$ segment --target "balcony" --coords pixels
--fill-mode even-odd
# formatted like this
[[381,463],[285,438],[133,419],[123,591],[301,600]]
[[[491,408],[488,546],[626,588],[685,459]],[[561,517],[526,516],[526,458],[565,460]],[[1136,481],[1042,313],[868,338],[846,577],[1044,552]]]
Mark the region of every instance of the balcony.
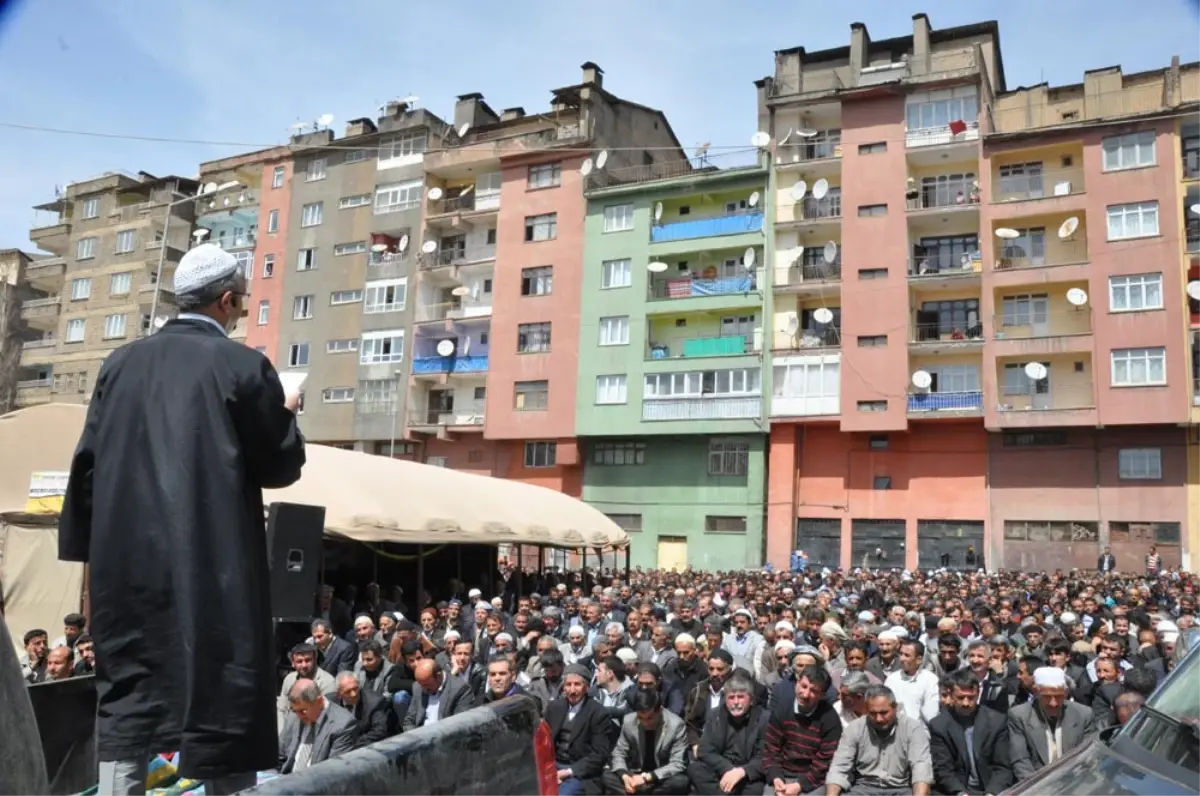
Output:
[[467,299],[457,301],[426,304],[419,304],[416,310],[415,319],[416,323],[423,323],[443,321],[457,321],[462,322],[476,320],[486,320],[491,318],[493,308],[490,302],[480,302]]
[[69,242],[71,226],[69,220],[61,219],[48,224],[33,227],[30,232],[30,240],[40,248],[58,255],[65,255]]
[[777,223],[807,228],[815,226],[828,225],[836,226],[842,217],[841,188],[830,188],[826,196],[820,199],[810,196],[797,203],[782,202],[778,208]]
[[18,381],[16,385],[17,390],[16,401],[18,407],[23,407],[40,404],[49,403],[52,399],[52,377],[41,378]]
[[777,353],[773,358],[773,393],[771,400],[770,412],[773,417],[804,417],[837,416],[840,412],[841,354],[837,352],[822,353],[815,352],[806,354],[794,353],[783,354]]
[[934,354],[965,353],[981,349],[984,342],[984,330],[977,317],[977,312],[973,312],[959,324],[948,319],[946,323],[938,322],[914,322],[910,328],[909,349],[915,353]]
[[[1007,384],[1002,380],[997,408],[1000,424],[1004,426],[1089,425],[1088,415],[1094,414],[1095,403],[1092,385],[1088,383],[1055,384],[1053,380],[1056,374],[1051,367],[1052,372],[1049,378],[1032,386]],[[1053,413],[1067,413],[1061,417],[1049,417]],[[1078,417],[1080,422],[1072,421],[1071,417]]]
[[21,346],[23,351],[37,350],[42,349],[52,349],[56,347],[58,343],[57,339],[53,337],[46,337],[46,338],[24,341]]
[[650,243],[660,243],[761,232],[763,227],[764,214],[758,211],[702,218],[697,218],[654,225],[650,232]]
[[36,289],[55,293],[62,285],[65,272],[65,259],[61,257],[49,257],[40,259],[31,260],[25,267],[25,277],[28,283]]
[[776,352],[796,352],[821,349],[839,349],[842,345],[842,333],[838,322],[823,324],[817,323],[810,318],[802,321],[802,328],[792,335],[785,328],[775,332],[772,349]]
[[960,132],[954,133],[948,124],[944,124],[923,128],[907,129],[905,136],[906,147],[913,148],[959,145],[973,145],[979,139],[979,126],[977,120],[963,121],[965,128]]
[[410,411],[408,417],[408,423],[410,427],[427,428],[432,427],[440,429],[481,429],[484,423],[485,401],[474,401],[463,405],[447,408],[438,408],[418,409]]
[[[454,178],[493,169],[498,166],[501,157],[529,152],[536,153],[559,147],[577,146],[591,137],[591,129],[577,116],[572,116],[570,110],[554,114],[553,120],[547,117],[526,117],[521,124],[471,130],[460,144],[426,152],[424,156],[425,173],[441,178]],[[543,129],[528,129],[537,124]]]
[[642,421],[687,421],[759,419],[762,413],[762,396],[712,397],[704,397],[645,399],[642,404]]
[[674,329],[651,327],[651,339],[646,345],[645,356],[646,361],[657,361],[719,357],[731,357],[752,355],[761,349],[761,334],[758,330],[744,334],[724,334],[700,333],[689,335],[674,334]]
[[774,292],[801,295],[815,295],[839,289],[842,276],[842,266],[839,252],[832,262],[825,262],[820,253],[815,257],[807,257],[807,249],[804,256],[788,266],[775,269],[773,286]]
[[[661,276],[653,277],[648,281],[648,300],[652,302],[662,302],[663,306],[647,308],[649,312],[682,312],[711,309],[719,307],[746,307],[762,305],[762,298],[757,292],[756,271],[744,271],[736,275],[702,277],[683,274],[665,278]],[[685,302],[690,299],[695,300],[675,306],[665,306],[676,302]],[[705,273],[716,269],[705,269]]]
[[465,249],[452,249],[436,251],[430,254],[422,253],[419,258],[419,269],[424,270],[432,270],[440,268],[488,262],[496,258],[496,250],[494,245],[489,246],[469,247]]
[[1200,137],[1189,136],[1182,138],[1181,161],[1183,179],[1188,180],[1200,179]]
[[978,416],[983,414],[983,392],[978,391],[913,393],[908,396],[907,411],[910,416],[926,417],[933,416],[943,417],[950,416],[960,417]]
[[1083,168],[1069,168],[1003,175],[1005,170],[1002,166],[993,176],[992,185],[992,203],[1010,203],[1031,201],[1082,194],[1085,190]]
[[921,289],[936,289],[939,285],[949,289],[965,287],[980,281],[982,268],[982,254],[978,251],[968,252],[924,251],[918,245],[908,263],[908,277],[910,282]]
[[21,303],[21,318],[33,328],[45,331],[52,331],[56,329],[61,311],[61,297],[57,296],[28,300]]
[[954,212],[978,212],[980,197],[978,181],[971,177],[953,179],[930,179],[918,185],[913,182],[906,194],[906,211],[912,215],[934,210],[939,213]]
[[[1064,301],[1030,305],[1022,301],[1020,305],[995,316],[993,320],[994,342],[997,356],[1066,352],[1073,351],[1083,352],[1091,350],[1092,323],[1090,309],[1086,306],[1073,308]],[[997,305],[1007,304],[998,298]]]
[[842,152],[840,128],[820,131],[816,136],[808,138],[793,138],[787,143],[779,144],[776,149],[775,161],[779,171],[803,169],[806,175],[818,176],[828,176],[839,169]]
[[428,201],[427,210],[427,221],[439,216],[461,214],[494,214],[500,209],[500,195],[498,191],[484,194],[480,194],[473,190],[465,195],[460,196]]
[[1080,224],[1074,235],[1067,239],[1060,238],[1058,234],[1061,224],[1071,215],[1058,214],[1053,216],[1041,216],[997,225],[1016,229],[1021,235],[1015,239],[994,238],[994,279],[998,285],[1016,285],[1039,279],[1024,272],[1028,269],[1053,267],[1057,269],[1054,275],[1055,280],[1087,279],[1089,255],[1087,244],[1087,224],[1081,215]]
[[832,69],[819,70],[815,68],[810,70],[802,70],[797,79],[773,79],[768,86],[768,98],[774,100],[784,97],[792,98],[800,95],[825,93],[840,90],[845,87],[841,77]]
[[465,355],[449,356],[415,357],[412,364],[412,374],[417,375],[450,374],[471,374],[486,373],[488,369],[488,355],[470,356]]

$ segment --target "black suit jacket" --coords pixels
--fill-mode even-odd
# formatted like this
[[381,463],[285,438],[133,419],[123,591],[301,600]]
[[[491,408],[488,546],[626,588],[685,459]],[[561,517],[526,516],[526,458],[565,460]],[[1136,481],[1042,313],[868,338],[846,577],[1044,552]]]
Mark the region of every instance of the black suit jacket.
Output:
[[338,701],[337,703],[351,713],[355,718],[358,735],[354,748],[359,748],[382,740],[389,735],[389,727],[390,701],[386,701],[382,696],[368,689],[359,689],[359,703],[352,708]]
[[[611,722],[603,706],[590,697],[586,697],[574,719],[569,723],[568,764],[577,779],[593,779],[599,777],[609,762],[613,746],[613,735],[609,732]],[[549,702],[545,711],[544,718],[550,730],[551,740],[557,750],[557,741],[559,732],[567,722],[569,706],[564,698],[558,698]]]
[[[986,707],[980,707],[974,720],[973,745],[977,772],[985,793],[998,794],[1015,782],[1010,755],[1010,744],[1005,716]],[[964,729],[951,713],[942,710],[929,724],[931,754],[937,791],[947,794],[960,794],[966,792],[970,765]]]
[[347,671],[353,672],[358,656],[358,652],[356,646],[342,638],[334,637],[328,648],[319,655],[319,667],[336,678],[339,673]]

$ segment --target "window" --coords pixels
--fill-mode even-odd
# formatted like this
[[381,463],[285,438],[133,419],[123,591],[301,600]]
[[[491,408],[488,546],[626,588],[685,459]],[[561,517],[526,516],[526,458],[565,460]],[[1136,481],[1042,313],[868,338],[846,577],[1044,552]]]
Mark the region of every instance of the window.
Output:
[[354,401],[355,391],[353,387],[333,387],[322,390],[322,401],[325,403],[348,403]]
[[874,476],[873,481],[873,489],[885,491],[892,489],[892,478],[889,476]]
[[74,278],[71,284],[71,301],[84,300],[90,298],[91,282],[91,278]]
[[539,441],[535,442],[526,442],[524,450],[524,467],[529,468],[543,468],[554,467],[556,463],[556,442],[550,441]]
[[931,365],[928,369],[932,378],[930,390],[935,393],[976,393],[981,391],[980,375],[978,366],[973,364],[943,364]]
[[779,414],[806,416],[835,415],[840,412],[840,379],[841,365],[839,355],[791,357],[773,366],[773,405]]
[[1109,278],[1110,307],[1113,312],[1158,309],[1163,308],[1162,284],[1162,273],[1125,276],[1114,276]]
[[115,254],[122,254],[134,251],[136,244],[136,232],[133,230],[123,230],[116,233]]
[[760,370],[756,368],[712,371],[703,371],[649,374],[645,376],[643,396],[646,400],[728,396],[756,396],[761,394]]
[[524,353],[545,352],[550,350],[551,340],[551,324],[547,322],[522,324],[518,325],[518,353]]
[[887,335],[865,335],[863,336],[857,336],[856,340],[858,347],[886,347],[888,339]]
[[105,316],[104,339],[124,338],[126,331],[126,315],[122,314],[113,314]]
[[84,220],[97,218],[100,213],[100,199],[96,197],[84,199],[82,206],[82,217]]
[[1116,240],[1159,235],[1158,202],[1143,202],[1131,204],[1111,206],[1107,208],[1108,240]]
[[526,268],[522,270],[521,296],[535,296],[548,295],[552,294],[553,266],[542,266],[540,267]]
[[362,240],[357,242],[336,244],[334,247],[334,256],[343,256],[363,253],[367,251],[367,244]]
[[870,413],[877,412],[883,412],[887,411],[888,403],[886,400],[877,400],[873,401],[857,401],[857,410],[860,412]]
[[592,450],[592,463],[601,466],[633,466],[645,464],[646,445],[642,443],[628,442],[616,442],[612,443],[596,443]]
[[276,166],[273,171],[272,184],[273,189],[283,188],[285,176],[285,167],[281,166]]
[[1102,145],[1104,171],[1111,171],[1156,165],[1155,147],[1156,135],[1153,130],[1103,138]]
[[317,265],[317,251],[314,247],[313,248],[300,249],[298,253],[297,268],[298,271],[308,271],[316,269]]
[[875,143],[860,144],[858,148],[858,153],[862,155],[883,153],[887,151],[887,142],[873,142]]
[[604,209],[604,217],[603,232],[625,231],[634,229],[634,206],[630,204],[609,206]]
[[266,325],[269,320],[270,301],[266,300],[260,300],[258,307],[257,325],[261,326]]
[[379,150],[378,159],[382,161],[391,159],[423,154],[427,147],[427,131],[418,131],[382,141]]
[[970,123],[977,123],[979,114],[977,89],[973,86],[962,86],[951,89],[923,92],[915,92],[909,95],[906,104],[906,126],[909,131],[933,128],[945,128],[953,121],[964,121]]
[[877,450],[887,450],[889,447],[889,438],[885,435],[876,435],[869,438],[869,448]]
[[526,217],[525,222],[525,242],[537,242],[556,239],[557,235],[557,213],[546,214]]
[[1067,435],[1065,431],[1037,431],[1033,432],[1005,432],[1002,441],[1004,446],[1011,447],[1060,446],[1067,444]]
[[[1040,325],[1047,321],[1048,305],[1048,294],[1023,294],[1012,296],[1006,296],[1002,298],[1002,322],[1005,327]],[[1037,336],[1045,336],[1044,332]]]
[[1162,470],[1161,449],[1157,448],[1132,448],[1119,450],[1119,478],[1123,480],[1162,480],[1163,476]]
[[606,516],[622,529],[627,532],[641,532],[643,529],[643,518],[641,514],[606,514]]
[[746,476],[748,472],[749,443],[745,442],[725,441],[714,440],[709,443],[708,458],[708,476]]
[[602,289],[608,289],[630,287],[632,283],[632,271],[630,259],[602,261]]
[[449,459],[445,456],[427,456],[424,463],[429,466],[444,468],[448,468],[449,464]]
[[360,364],[366,364],[395,363],[403,361],[404,345],[404,330],[387,330],[375,332],[367,332],[363,334],[360,347]]
[[77,260],[83,260],[95,257],[96,243],[97,239],[93,237],[79,239],[77,242]]
[[296,320],[307,319],[311,319],[313,315],[314,295],[303,295],[295,297],[294,302],[294,311],[293,318]]
[[417,208],[420,203],[423,193],[423,183],[419,180],[382,186],[376,189],[374,201],[374,214],[381,214]]
[[515,383],[514,409],[524,411],[533,411],[544,410],[548,408],[548,402],[549,388],[548,381],[519,381]]
[[308,162],[306,173],[306,181],[310,182],[325,179],[326,175],[326,159],[322,158],[317,158]]
[[866,268],[858,270],[858,278],[861,280],[868,280],[883,279],[888,276],[888,268]]
[[1115,349],[1111,354],[1112,374],[1112,386],[1166,385],[1165,362],[1165,348]]
[[616,345],[629,345],[629,316],[600,317],[599,326],[599,345],[605,346]]
[[238,265],[240,272],[248,282],[253,278],[253,252],[249,251],[241,251],[232,253]]
[[131,290],[132,272],[114,273],[110,278],[110,295],[115,296],[119,296],[129,294]]
[[359,348],[359,341],[356,337],[352,339],[327,340],[326,349],[327,354],[336,354],[356,352]]
[[[397,380],[393,378],[383,379],[360,380],[356,391],[357,411],[363,414],[377,414],[390,413],[393,409],[397,392]],[[397,446],[398,451],[404,442]]]
[[533,166],[529,168],[527,184],[528,189],[535,189],[553,187],[561,184],[561,163],[556,163]]
[[709,515],[705,517],[705,533],[719,533],[742,534],[746,533],[747,529],[747,521],[745,517],[737,516],[723,516]]
[[264,278],[272,277],[274,272],[275,258],[275,254],[268,254],[264,256],[263,265],[263,274]]
[[70,319],[66,326],[66,342],[70,343],[83,341],[85,337],[86,319]]
[[595,403],[600,404],[625,404],[627,400],[627,376],[623,374],[599,375],[596,382],[596,396]]
[[371,194],[360,194],[355,196],[342,197],[339,201],[339,209],[347,209],[370,205],[372,202],[372,198]]
[[302,227],[310,227],[318,225],[322,223],[323,215],[323,202],[316,202],[303,205],[302,210]]
[[874,204],[872,205],[863,205],[858,207],[858,216],[863,217],[875,217],[887,215],[887,204]]
[[365,288],[364,313],[368,314],[398,311],[405,309],[406,300],[407,278],[402,278],[367,281]]
[[271,209],[268,214],[268,219],[267,230],[269,234],[274,234],[278,232],[279,222],[279,209]]
[[332,291],[330,298],[330,305],[336,305],[358,303],[363,300],[364,292],[362,289],[349,289],[351,290]]
[[369,152],[363,149],[347,151],[344,156],[344,163],[355,163],[364,161],[368,158]]
[[288,367],[307,367],[309,364],[309,343],[298,343],[289,345],[288,362]]

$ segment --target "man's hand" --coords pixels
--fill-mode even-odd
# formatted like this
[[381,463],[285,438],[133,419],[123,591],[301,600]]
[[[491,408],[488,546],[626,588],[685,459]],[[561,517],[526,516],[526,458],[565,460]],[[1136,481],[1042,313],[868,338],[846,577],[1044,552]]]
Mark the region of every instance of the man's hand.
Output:
[[787,784],[782,791],[776,791],[782,796],[799,796],[801,793],[801,784],[797,782],[795,783]]
[[294,413],[298,412],[300,401],[300,393],[290,393],[285,395],[285,407]]
[[991,671],[997,674],[1003,674],[1006,668],[1006,663],[996,658],[992,658],[989,663],[989,667]]
[[734,768],[724,774],[718,783],[723,793],[731,793],[733,789],[741,780],[745,778],[745,772],[743,768]]
[[782,778],[775,778],[772,784],[776,796],[782,796],[787,786]]
[[557,772],[557,779],[559,784],[560,784],[567,779],[573,776],[573,773],[571,769],[567,768],[568,769],[559,769]]
[[626,774],[622,776],[625,792],[629,794],[634,794],[643,783],[643,778],[639,775]]

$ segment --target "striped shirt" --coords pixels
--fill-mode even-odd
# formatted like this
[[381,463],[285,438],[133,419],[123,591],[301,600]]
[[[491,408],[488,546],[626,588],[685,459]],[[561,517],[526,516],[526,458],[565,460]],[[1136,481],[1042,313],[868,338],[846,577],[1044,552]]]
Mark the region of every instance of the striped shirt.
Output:
[[775,706],[765,728],[762,756],[766,782],[771,784],[776,778],[799,781],[803,793],[822,786],[842,734],[841,720],[828,702],[821,700],[811,714],[805,715],[797,712],[795,702],[789,702]]

